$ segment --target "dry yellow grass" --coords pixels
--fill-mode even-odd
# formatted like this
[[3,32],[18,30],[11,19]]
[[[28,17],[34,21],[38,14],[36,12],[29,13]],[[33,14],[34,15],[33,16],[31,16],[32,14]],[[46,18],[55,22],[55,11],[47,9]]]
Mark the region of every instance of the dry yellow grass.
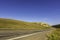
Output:
[[[45,24],[43,24],[39,22],[40,23],[34,22],[29,22],[21,21],[10,19],[0,18],[0,28],[5,28],[9,29],[7,28],[12,29],[43,29],[50,28],[50,26],[49,25],[44,23]],[[41,26],[41,24],[42,24],[42,25]],[[47,28],[47,26],[48,26],[48,27]]]

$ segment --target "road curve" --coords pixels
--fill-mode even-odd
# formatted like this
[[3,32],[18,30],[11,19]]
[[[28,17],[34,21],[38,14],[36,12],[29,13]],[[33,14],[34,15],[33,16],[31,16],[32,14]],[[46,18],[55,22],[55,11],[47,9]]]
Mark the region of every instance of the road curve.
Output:
[[[19,30],[19,31],[9,31],[9,32],[7,32],[5,31],[5,33],[4,32],[0,32],[0,40],[28,40],[29,39],[30,40],[31,38],[34,38],[37,37],[38,34],[40,34],[41,36],[44,35],[45,33],[48,33],[48,31],[51,31],[51,29],[48,29],[48,30],[33,30],[33,31],[31,30],[31,31],[21,31]],[[30,39],[29,38],[30,38]]]

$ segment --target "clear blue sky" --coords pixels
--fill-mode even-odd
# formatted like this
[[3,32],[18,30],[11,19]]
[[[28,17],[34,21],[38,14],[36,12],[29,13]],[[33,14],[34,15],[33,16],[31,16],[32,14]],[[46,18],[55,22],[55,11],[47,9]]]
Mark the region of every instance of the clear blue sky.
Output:
[[60,0],[0,0],[0,18],[8,18],[20,20],[31,22],[46,22],[50,24],[59,24],[60,22]]

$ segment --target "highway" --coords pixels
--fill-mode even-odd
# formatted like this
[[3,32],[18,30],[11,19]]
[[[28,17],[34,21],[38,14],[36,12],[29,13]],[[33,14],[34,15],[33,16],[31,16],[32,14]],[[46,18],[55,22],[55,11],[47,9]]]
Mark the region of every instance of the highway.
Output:
[[[32,36],[33,39],[33,35],[41,34],[40,35],[42,34],[43,35],[42,33],[48,33],[46,32],[47,30],[3,30],[5,31],[0,31],[0,40],[27,40],[28,38],[26,37]],[[48,31],[49,31],[50,30],[48,30]],[[34,35],[34,37],[35,37],[35,36]],[[36,37],[37,37],[37,36],[36,35]],[[31,40],[31,37],[30,38]],[[27,39],[24,39],[25,38]]]

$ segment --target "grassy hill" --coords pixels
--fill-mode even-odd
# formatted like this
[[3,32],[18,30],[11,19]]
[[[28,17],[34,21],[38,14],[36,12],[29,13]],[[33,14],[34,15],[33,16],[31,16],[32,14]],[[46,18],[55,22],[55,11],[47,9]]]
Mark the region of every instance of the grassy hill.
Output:
[[21,21],[10,19],[0,18],[0,29],[6,29],[4,28],[9,29],[42,29],[49,28],[51,27],[47,24],[39,22],[29,22]]

